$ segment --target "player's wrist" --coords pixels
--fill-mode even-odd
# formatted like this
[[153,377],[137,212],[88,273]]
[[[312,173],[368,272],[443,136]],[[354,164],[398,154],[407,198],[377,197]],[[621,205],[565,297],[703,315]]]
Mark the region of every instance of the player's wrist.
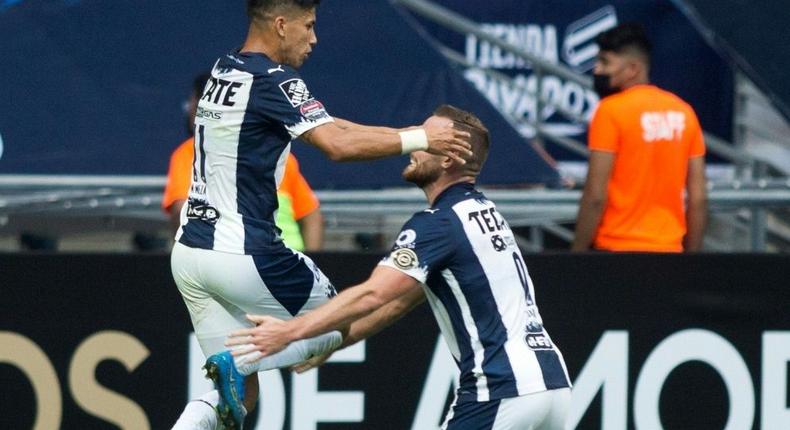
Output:
[[401,154],[405,155],[417,151],[423,151],[428,149],[429,147],[427,134],[423,128],[418,128],[410,130],[402,131],[398,133],[401,141]]

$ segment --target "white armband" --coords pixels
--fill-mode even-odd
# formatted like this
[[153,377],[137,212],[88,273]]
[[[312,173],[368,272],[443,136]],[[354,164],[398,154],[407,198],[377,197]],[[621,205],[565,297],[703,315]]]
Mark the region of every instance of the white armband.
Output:
[[424,129],[420,128],[411,130],[399,132],[401,143],[401,154],[408,154],[412,152],[427,150],[429,147],[427,135]]

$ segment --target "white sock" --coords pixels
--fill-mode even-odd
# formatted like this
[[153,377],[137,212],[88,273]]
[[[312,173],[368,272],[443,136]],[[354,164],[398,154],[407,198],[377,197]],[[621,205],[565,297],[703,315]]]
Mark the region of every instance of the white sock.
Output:
[[204,394],[199,398],[188,402],[184,410],[171,430],[220,430],[217,413],[215,409],[219,401],[219,393],[215,390]]
[[[240,356],[235,358],[235,364],[239,372],[244,375],[249,375],[257,372],[280,368],[286,368],[301,363],[314,356],[319,355],[333,350],[342,343],[342,334],[338,331],[334,331],[313,338],[305,339],[291,343],[288,347],[276,354],[258,359],[261,355],[258,351]],[[249,347],[248,345],[243,345],[238,348],[244,348]]]

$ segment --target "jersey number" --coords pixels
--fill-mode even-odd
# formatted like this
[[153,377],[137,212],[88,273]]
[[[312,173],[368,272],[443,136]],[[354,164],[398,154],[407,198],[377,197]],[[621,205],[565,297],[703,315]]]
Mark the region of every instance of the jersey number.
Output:
[[512,256],[513,258],[520,281],[524,289],[526,296],[527,304],[531,306],[535,304],[531,296],[529,286],[527,271],[526,266],[518,252],[513,252]]
[[[198,178],[202,183],[206,184],[205,167],[205,155],[204,142],[205,138],[204,135],[205,125],[197,125],[197,144],[198,148],[196,148],[195,155],[193,161],[193,182],[198,182]],[[200,158],[200,164],[197,163],[197,156],[199,152]]]

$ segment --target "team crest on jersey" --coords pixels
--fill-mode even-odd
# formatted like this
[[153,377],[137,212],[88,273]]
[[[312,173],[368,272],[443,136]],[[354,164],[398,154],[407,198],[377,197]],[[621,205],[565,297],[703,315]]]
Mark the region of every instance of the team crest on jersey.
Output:
[[549,350],[553,349],[552,343],[550,339],[546,334],[542,333],[528,333],[525,338],[528,347],[533,350]]
[[322,103],[316,100],[312,100],[302,104],[300,108],[300,112],[303,117],[311,121],[317,121],[329,117]]
[[400,248],[392,252],[391,258],[395,266],[403,270],[408,270],[417,267],[418,263],[418,259],[417,255],[413,249],[407,248]]
[[306,85],[302,79],[294,78],[281,83],[279,86],[282,91],[293,107],[297,107],[312,99],[312,97]]
[[491,238],[491,242],[494,248],[497,252],[501,252],[506,250],[508,246],[505,240],[499,235],[493,235]]
[[402,230],[395,242],[397,248],[404,247],[413,247],[413,244],[416,239],[416,232],[412,229]]
[[188,201],[187,214],[187,218],[192,219],[201,220],[213,225],[217,223],[220,217],[220,212],[214,207],[204,202],[191,199]]

